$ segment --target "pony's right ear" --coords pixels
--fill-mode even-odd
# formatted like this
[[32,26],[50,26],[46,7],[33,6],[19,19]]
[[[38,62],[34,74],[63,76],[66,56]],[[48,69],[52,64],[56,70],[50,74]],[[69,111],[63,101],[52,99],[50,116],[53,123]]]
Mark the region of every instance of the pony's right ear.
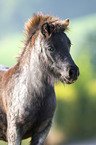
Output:
[[51,34],[54,28],[54,25],[50,24],[47,22],[43,24],[41,28],[41,33],[42,33],[44,37],[49,37]]

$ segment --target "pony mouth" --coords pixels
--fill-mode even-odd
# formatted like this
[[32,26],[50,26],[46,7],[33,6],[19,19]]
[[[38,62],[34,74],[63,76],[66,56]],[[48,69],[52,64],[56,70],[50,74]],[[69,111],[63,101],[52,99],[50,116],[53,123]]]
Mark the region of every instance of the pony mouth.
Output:
[[[78,80],[78,77],[79,77],[79,73],[76,74],[72,76],[69,75],[65,75],[61,73],[61,74],[59,73],[59,77],[58,77],[60,81],[65,84],[71,84],[75,82]],[[61,75],[61,76],[60,75]]]
[[78,77],[77,79],[71,79],[73,78],[70,79],[66,77],[61,77],[60,80],[62,83],[67,84],[71,84],[77,81]]
[[61,68],[57,67],[56,68],[58,69],[55,69],[51,70],[51,73],[54,74],[52,75],[56,77],[56,79],[61,81],[62,83],[67,84],[71,84],[77,81],[77,80],[79,76],[80,75],[76,75],[73,77],[69,76],[65,76],[64,73],[61,72],[63,72]]
[[57,75],[57,79],[61,81],[62,83],[67,84],[71,84],[76,82],[78,78],[77,76],[75,79],[66,77],[61,75],[61,73],[58,73]]

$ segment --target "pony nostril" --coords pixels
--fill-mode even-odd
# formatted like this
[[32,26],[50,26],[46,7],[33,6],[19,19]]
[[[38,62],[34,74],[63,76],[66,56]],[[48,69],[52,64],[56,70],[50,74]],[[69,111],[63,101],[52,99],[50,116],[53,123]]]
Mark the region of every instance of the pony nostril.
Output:
[[76,66],[76,68],[74,67],[70,69],[69,72],[69,77],[73,79],[77,79],[79,75],[79,70]]
[[76,74],[76,70],[74,69],[70,69],[69,72],[69,76],[72,78],[74,78]]

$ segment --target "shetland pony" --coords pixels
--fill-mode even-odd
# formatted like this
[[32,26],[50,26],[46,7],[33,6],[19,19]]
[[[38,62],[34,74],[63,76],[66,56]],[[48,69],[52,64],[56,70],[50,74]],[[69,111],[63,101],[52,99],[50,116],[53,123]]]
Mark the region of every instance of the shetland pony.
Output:
[[17,64],[10,68],[8,68],[0,65],[0,123],[0,140],[8,141],[8,145],[21,145],[21,140],[26,138],[31,137],[30,145],[43,145],[52,124],[52,120],[56,106],[56,98],[54,90],[54,81],[59,80],[64,83],[70,84],[76,81],[79,75],[79,69],[74,62],[70,54],[71,41],[70,40],[65,33],[65,32],[68,27],[69,23],[69,19],[61,21],[57,18],[47,15],[38,14],[31,18],[25,26],[26,34],[26,38],[23,50],[19,58]]

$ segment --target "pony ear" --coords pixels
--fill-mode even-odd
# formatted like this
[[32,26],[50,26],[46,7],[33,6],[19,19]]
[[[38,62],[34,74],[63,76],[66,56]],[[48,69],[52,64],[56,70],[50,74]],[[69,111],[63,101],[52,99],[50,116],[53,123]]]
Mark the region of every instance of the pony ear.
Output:
[[45,36],[43,37],[47,37],[51,35],[54,29],[54,25],[52,24],[50,24],[47,22],[43,24],[41,28],[41,33]]
[[70,22],[71,21],[67,18],[65,21],[65,26],[68,27]]
[[67,20],[62,21],[63,26],[64,24],[64,26],[66,30],[69,25],[70,24],[70,20],[69,19],[65,19]]

